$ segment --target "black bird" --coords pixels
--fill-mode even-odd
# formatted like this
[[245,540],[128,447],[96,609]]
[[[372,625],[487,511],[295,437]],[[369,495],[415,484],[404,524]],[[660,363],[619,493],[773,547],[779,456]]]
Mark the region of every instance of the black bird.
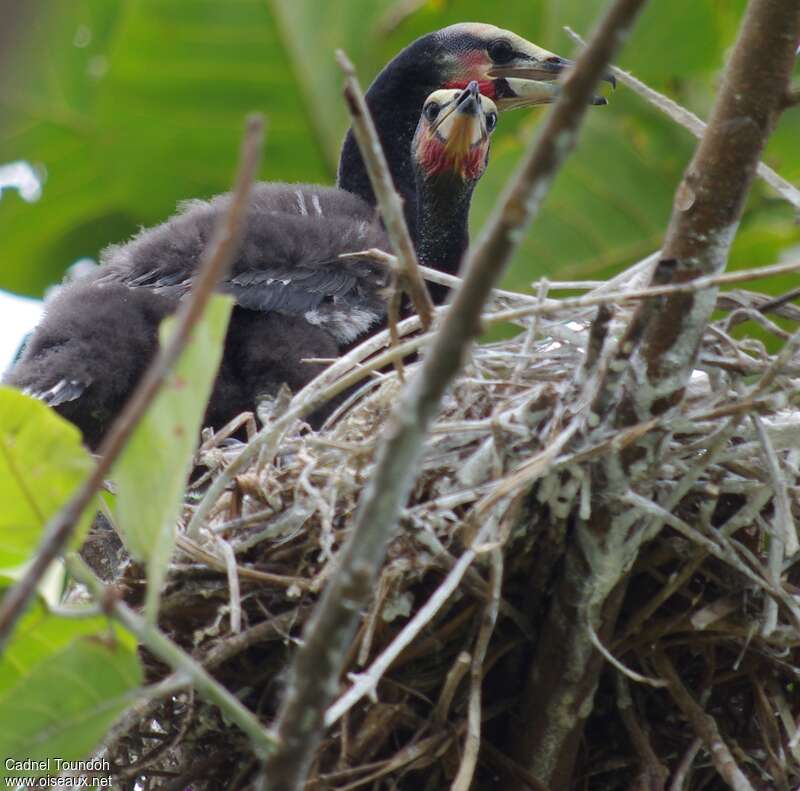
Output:
[[[410,159],[409,143],[417,125],[420,108],[428,95],[439,88],[462,88],[475,79],[478,83],[481,94],[493,100],[499,110],[551,103],[558,94],[557,79],[573,62],[541,48],[510,31],[480,23],[460,23],[428,34],[414,41],[385,66],[368,89],[366,96],[397,189],[405,201],[407,222],[414,238],[416,214],[414,172]],[[338,185],[374,205],[375,199],[363,161],[353,134],[348,131],[339,160]],[[606,99],[595,97],[594,104],[606,104]],[[606,80],[615,85],[613,75]]]
[[[374,208],[355,195],[337,188],[269,183],[257,185],[245,221],[244,242],[222,289],[237,300],[205,422],[218,427],[254,405],[257,396],[273,392],[284,382],[296,391],[318,373],[323,364],[305,364],[303,358],[334,358],[358,338],[385,321],[385,266],[360,256],[339,257],[373,247],[388,250],[385,233]],[[230,196],[185,204],[180,213],[162,225],[143,231],[130,242],[106,249],[99,272],[64,288],[48,305],[46,315],[6,382],[42,398],[81,428],[88,446],[96,447],[156,350],[158,321],[173,310],[189,288],[197,263]],[[419,198],[419,253],[422,263],[455,272],[467,243],[467,219],[472,190],[488,164],[489,135],[496,123],[496,107],[471,83],[466,90],[440,90],[426,100],[410,149]]]
[[[500,109],[547,103],[557,94],[556,78],[571,63],[511,33],[489,25],[466,23],[439,30],[414,42],[385,67],[368,90],[367,97],[398,188],[404,198],[411,231],[417,245],[427,244],[416,230],[416,195],[410,146],[424,98],[436,88],[464,86],[476,79],[484,95],[496,99]],[[32,344],[5,380],[58,403],[58,409],[85,428],[87,442],[94,447],[129,390],[126,373],[133,383],[150,356],[145,350],[123,373],[119,366],[136,338],[125,338],[125,346],[114,341],[125,337],[125,324],[135,328],[153,316],[170,312],[190,276],[166,265],[164,278],[145,274],[140,283],[146,290],[135,297],[109,289],[114,279],[108,280],[102,295],[92,290],[77,298],[78,287],[66,291],[50,308]],[[304,298],[298,281],[283,283],[284,277],[269,283],[229,283],[239,300],[229,327],[223,364],[206,420],[217,426],[232,412],[253,409],[252,393],[261,392],[243,371],[268,371],[296,389],[318,372],[320,366],[296,365],[299,358],[333,356],[341,344],[329,331],[335,320],[324,328],[305,317],[263,310],[279,292],[289,300]],[[347,135],[340,158],[339,185],[368,202],[346,205],[340,193],[313,187],[258,186],[255,197],[269,217],[282,211],[303,216],[324,211],[328,220],[341,208],[366,236],[358,247],[385,247],[385,239],[373,213],[374,197],[352,134]],[[186,204],[184,226],[177,217],[160,228],[165,232],[164,249],[171,249],[167,235],[179,225],[177,247],[187,255],[183,263],[192,270],[225,198],[207,203]],[[71,374],[68,362],[91,337],[110,348],[117,374],[115,383],[102,376],[90,377],[84,368],[96,359],[99,371],[107,354],[87,355],[74,368],[85,373],[83,385]],[[465,222],[454,223],[450,248],[430,263],[446,271],[455,271],[466,243]],[[362,309],[338,312],[341,333],[357,334],[369,319]],[[305,295],[324,302],[322,313],[330,310],[330,300],[338,300],[339,309],[347,304],[344,293],[320,296],[312,275]],[[141,238],[105,253],[106,262],[121,262]],[[155,348],[155,329],[138,340],[144,350]],[[147,305],[147,279],[159,284],[149,290],[160,298]],[[434,285],[432,292],[438,302],[444,298],[447,290]],[[288,235],[301,247],[308,237],[301,233]],[[243,307],[263,300],[259,311]],[[268,297],[263,297],[264,286],[275,286]],[[105,381],[105,386],[86,384],[96,379]],[[75,395],[79,387],[85,388],[80,399]],[[291,222],[281,215],[282,228]],[[153,265],[161,268],[162,261],[154,258]],[[83,325],[65,331],[77,322]],[[269,338],[271,343],[252,339]]]

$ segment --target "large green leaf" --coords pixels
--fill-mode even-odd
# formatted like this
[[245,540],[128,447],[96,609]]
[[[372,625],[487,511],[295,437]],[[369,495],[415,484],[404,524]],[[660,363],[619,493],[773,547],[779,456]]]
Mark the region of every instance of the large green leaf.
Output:
[[[142,681],[142,670],[135,650],[113,635],[84,635],[75,637],[41,661],[19,666],[17,682],[0,690],[0,754],[4,755],[0,767],[0,777],[28,777],[45,773],[58,773],[56,759],[73,760],[85,758],[100,741],[113,721],[134,701],[134,696]],[[13,761],[52,759],[49,771],[15,770]],[[31,659],[17,655],[14,659]]]
[[[159,594],[174,545],[175,524],[181,508],[185,488],[210,391],[219,365],[232,302],[228,296],[214,296],[194,330],[193,336],[171,374],[135,431],[115,467],[113,476],[119,488],[115,503],[118,525],[127,546],[134,557],[147,563],[148,586],[147,611],[150,618],[155,619]],[[170,318],[162,324],[161,339],[164,344],[175,330],[175,318]]]
[[[80,432],[43,403],[8,387],[0,387],[0,517],[0,569],[15,567],[29,559],[40,538],[44,525],[64,504],[89,471],[93,463],[89,454],[81,443]],[[81,541],[93,514],[90,507],[75,532],[75,542]]]

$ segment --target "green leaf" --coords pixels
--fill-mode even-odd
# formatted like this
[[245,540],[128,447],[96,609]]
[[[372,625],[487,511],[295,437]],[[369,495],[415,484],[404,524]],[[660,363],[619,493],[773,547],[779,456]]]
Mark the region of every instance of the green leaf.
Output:
[[[56,773],[55,759],[74,760],[86,757],[101,740],[113,722],[135,700],[135,692],[143,682],[141,666],[135,651],[115,636],[100,637],[95,635],[73,636],[87,625],[81,621],[49,618],[62,622],[57,625],[41,620],[37,626],[46,632],[43,641],[35,645],[30,639],[30,632],[21,637],[33,654],[19,650],[2,664],[13,662],[18,675],[15,682],[0,689],[0,754],[4,759],[0,764],[0,777],[30,776],[42,772],[14,771],[7,759],[19,761],[53,759],[52,772]],[[37,663],[36,651],[43,646],[49,651],[60,643],[64,644]],[[67,641],[68,630],[73,630],[72,639]],[[8,674],[4,680],[13,681]]]
[[[114,635],[128,650],[134,650],[136,646],[134,638],[128,633],[118,628],[111,631],[111,624],[107,618],[101,616],[66,618],[49,613],[41,601],[36,601],[22,618],[3,654],[0,664],[0,698],[30,675],[42,661],[61,652],[74,640],[79,637],[103,635]],[[4,729],[0,718],[0,732]]]
[[[232,300],[224,296],[214,296],[194,330],[193,335],[172,373],[134,433],[116,465],[113,476],[119,487],[115,503],[117,522],[126,545],[133,556],[147,564],[148,588],[146,609],[149,618],[155,620],[159,594],[174,545],[175,523],[179,515],[204,413],[220,361]],[[162,344],[167,342],[175,327],[175,318],[169,318],[161,325]]]
[[[93,462],[88,452],[82,445],[79,431],[42,402],[7,387],[0,387],[0,523],[0,569],[12,568],[28,560],[39,541],[44,525],[67,501],[77,486],[91,470]],[[94,512],[93,506],[87,509],[75,532],[73,546],[81,542]]]

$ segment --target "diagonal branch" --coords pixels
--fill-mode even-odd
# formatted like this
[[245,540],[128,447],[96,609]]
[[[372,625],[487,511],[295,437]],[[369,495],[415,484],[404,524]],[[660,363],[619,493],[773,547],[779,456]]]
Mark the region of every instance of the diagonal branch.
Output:
[[[672,99],[658,92],[630,73],[612,65],[611,72],[620,83],[628,87],[674,121],[685,128],[698,139],[702,138],[707,126],[698,116]],[[757,169],[758,176],[796,209],[800,209],[800,190],[763,162],[759,162]],[[564,29],[572,39],[581,45],[585,45],[583,38],[568,26]],[[789,107],[792,103],[787,94],[785,107]]]
[[0,607],[0,649],[4,644],[47,568],[65,547],[79,518],[92,501],[146,410],[156,396],[189,339],[193,328],[201,316],[218,283],[229,267],[238,247],[251,188],[258,170],[263,132],[263,120],[259,115],[248,118],[241,151],[239,168],[230,204],[212,241],[204,254],[189,298],[181,304],[177,316],[177,325],[168,345],[160,349],[122,411],[114,421],[98,450],[99,459],[95,467],[71,498],[47,524],[39,547],[23,578],[6,594]]
[[[660,260],[652,283],[681,282],[723,270],[764,146],[783,108],[782,102],[794,63],[794,48],[800,29],[800,6],[792,0],[755,0],[750,4],[707,128],[678,189]],[[716,302],[716,288],[693,295],[646,301],[638,310],[623,342],[639,345],[628,366],[627,389],[618,412],[617,425],[662,413],[681,400],[703,332]]]
[[403,287],[407,290],[424,329],[429,329],[433,318],[433,305],[425,282],[421,274],[412,240],[406,223],[401,199],[394,186],[388,165],[353,65],[343,51],[339,50],[336,55],[338,63],[345,75],[344,95],[351,117],[353,132],[357,142],[393,248],[396,254]]
[[753,787],[739,767],[729,748],[723,739],[713,717],[709,716],[695,700],[683,684],[673,665],[662,651],[657,651],[653,657],[655,666],[659,673],[667,679],[670,693],[697,735],[702,740],[717,771],[733,791],[754,791]]
[[481,328],[480,313],[521,239],[523,231],[535,215],[555,175],[575,143],[580,124],[597,84],[645,0],[616,0],[564,84],[561,94],[534,141],[530,144],[513,182],[508,186],[478,242],[467,255],[464,280],[421,368],[405,389],[387,427],[387,437],[379,450],[373,475],[362,496],[351,533],[338,559],[339,565],[304,632],[304,642],[294,658],[285,699],[275,725],[280,745],[267,762],[267,785],[270,791],[295,791],[301,787],[323,730],[323,713],[334,696],[348,647],[400,513],[411,489],[427,430],[439,407],[444,392],[458,371]]
[[255,753],[262,758],[274,747],[274,741],[257,716],[250,711],[220,683],[213,678],[205,668],[159,630],[157,626],[149,623],[118,598],[114,590],[107,587],[92,571],[78,554],[67,555],[67,566],[71,574],[87,587],[97,602],[103,604],[114,618],[136,637],[139,643],[147,648],[153,655],[166,664],[177,674],[178,680],[187,679],[195,690],[217,706],[226,718],[237,725],[251,740]]

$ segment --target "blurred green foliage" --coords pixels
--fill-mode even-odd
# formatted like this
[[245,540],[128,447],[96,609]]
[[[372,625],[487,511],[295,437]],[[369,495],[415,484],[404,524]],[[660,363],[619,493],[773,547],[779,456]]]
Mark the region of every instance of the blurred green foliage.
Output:
[[[19,6],[12,46],[0,58],[0,163],[27,159],[46,175],[42,199],[29,205],[8,189],[0,201],[0,287],[37,295],[79,256],[96,257],[105,244],[125,238],[139,227],[164,220],[180,200],[219,193],[230,185],[244,115],[253,109],[267,113],[268,127],[262,178],[332,183],[340,140],[347,124],[333,50],[342,46],[356,63],[365,86],[388,59],[417,36],[450,23],[471,19],[506,27],[565,56],[574,52],[562,26],[586,33],[605,4],[602,0],[511,0],[489,5],[478,0],[336,0],[135,0],[29,0]],[[673,192],[693,148],[693,138],[621,87],[606,108],[591,109],[578,151],[561,174],[508,277],[507,285],[522,288],[541,275],[564,279],[603,277],[657,249],[669,215]],[[745,0],[674,0],[649,4],[624,51],[620,64],[706,118],[728,48],[733,41]],[[771,262],[800,240],[792,211],[761,185],[754,192],[732,260],[735,267]],[[476,192],[472,228],[479,228],[544,111],[505,114],[495,137],[491,166]],[[766,160],[789,179],[800,180],[800,110],[786,113],[767,151]],[[768,284],[775,291],[791,285],[789,278]]]

